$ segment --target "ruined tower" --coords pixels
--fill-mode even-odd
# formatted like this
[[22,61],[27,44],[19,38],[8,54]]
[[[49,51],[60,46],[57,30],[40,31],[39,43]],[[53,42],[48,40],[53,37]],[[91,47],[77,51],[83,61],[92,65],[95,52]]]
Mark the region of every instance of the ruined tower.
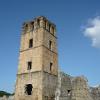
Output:
[[17,78],[16,83],[15,96],[15,100],[54,100],[57,81],[58,71],[58,60],[57,47],[56,26],[44,17],[42,16],[40,16],[29,22],[25,22],[23,25],[22,30],[23,28],[21,35],[21,42],[20,47],[19,60]]

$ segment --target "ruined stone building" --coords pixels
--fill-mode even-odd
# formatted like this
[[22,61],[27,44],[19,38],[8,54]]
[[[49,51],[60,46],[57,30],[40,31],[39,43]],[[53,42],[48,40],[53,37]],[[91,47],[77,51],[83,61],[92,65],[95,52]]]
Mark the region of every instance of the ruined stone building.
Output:
[[58,57],[57,46],[56,39],[57,41],[56,32],[56,27],[53,23],[49,21],[44,17],[39,17],[29,22],[25,22],[23,25],[23,30],[21,36],[21,41],[19,59],[19,63],[17,76],[16,87],[15,96],[15,100],[46,100],[50,99],[54,100],[55,96],[56,87],[57,83],[58,71]]
[[42,16],[36,18],[31,21],[27,22],[24,23],[22,27],[21,39],[20,46],[19,60],[17,77],[14,97],[5,98],[1,98],[0,100],[100,100],[100,86],[96,87],[92,87],[88,86],[87,79],[83,76],[73,77],[60,71],[59,72],[58,63],[58,58],[57,45],[56,26],[46,18]]

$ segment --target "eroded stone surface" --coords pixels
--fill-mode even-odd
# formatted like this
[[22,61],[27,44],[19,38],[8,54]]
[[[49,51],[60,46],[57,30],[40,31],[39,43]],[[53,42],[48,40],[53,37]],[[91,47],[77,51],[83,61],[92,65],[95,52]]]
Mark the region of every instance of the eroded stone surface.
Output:
[[[58,60],[57,43],[56,30],[56,26],[44,17],[42,16],[40,16],[29,22],[25,22],[23,25],[23,27],[21,37],[20,47],[19,60],[17,77],[15,91],[15,95],[13,96],[8,97],[4,96],[5,97],[0,98],[0,100],[100,100],[100,86],[98,87],[91,87],[91,88],[88,86],[87,79],[82,76],[74,77],[71,76],[62,72],[58,71]],[[32,39],[32,45],[31,43],[29,47],[29,40]],[[32,62],[30,63],[29,63],[29,67],[27,62]],[[29,86],[31,87],[26,87]]]

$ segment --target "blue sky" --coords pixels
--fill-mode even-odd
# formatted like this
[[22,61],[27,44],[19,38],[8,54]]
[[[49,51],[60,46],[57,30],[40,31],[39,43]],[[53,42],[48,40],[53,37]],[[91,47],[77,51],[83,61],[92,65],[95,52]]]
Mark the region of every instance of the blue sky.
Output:
[[56,24],[57,28],[58,45],[59,59],[59,65],[63,71],[73,76],[83,75],[87,77],[89,82],[89,85],[94,86],[95,86],[100,83],[100,77],[99,79],[100,73],[100,27],[99,29],[100,23],[100,0],[0,0],[0,52],[0,90],[5,90],[11,92],[14,90],[15,83],[18,64],[19,49],[20,45],[20,40],[21,26],[24,21],[31,20],[35,17],[42,15],[47,17],[50,20]]

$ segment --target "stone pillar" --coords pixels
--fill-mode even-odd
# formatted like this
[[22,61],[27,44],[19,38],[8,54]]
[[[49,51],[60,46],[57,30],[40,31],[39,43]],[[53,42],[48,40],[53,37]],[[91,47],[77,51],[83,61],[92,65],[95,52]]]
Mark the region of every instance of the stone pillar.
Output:
[[49,23],[50,22],[46,21],[46,29],[49,30]]
[[44,18],[42,16],[40,19],[40,27],[46,28],[44,27],[46,27],[45,24],[46,26],[45,22],[46,22]]
[[37,20],[35,20],[34,23],[34,29],[37,29]]

